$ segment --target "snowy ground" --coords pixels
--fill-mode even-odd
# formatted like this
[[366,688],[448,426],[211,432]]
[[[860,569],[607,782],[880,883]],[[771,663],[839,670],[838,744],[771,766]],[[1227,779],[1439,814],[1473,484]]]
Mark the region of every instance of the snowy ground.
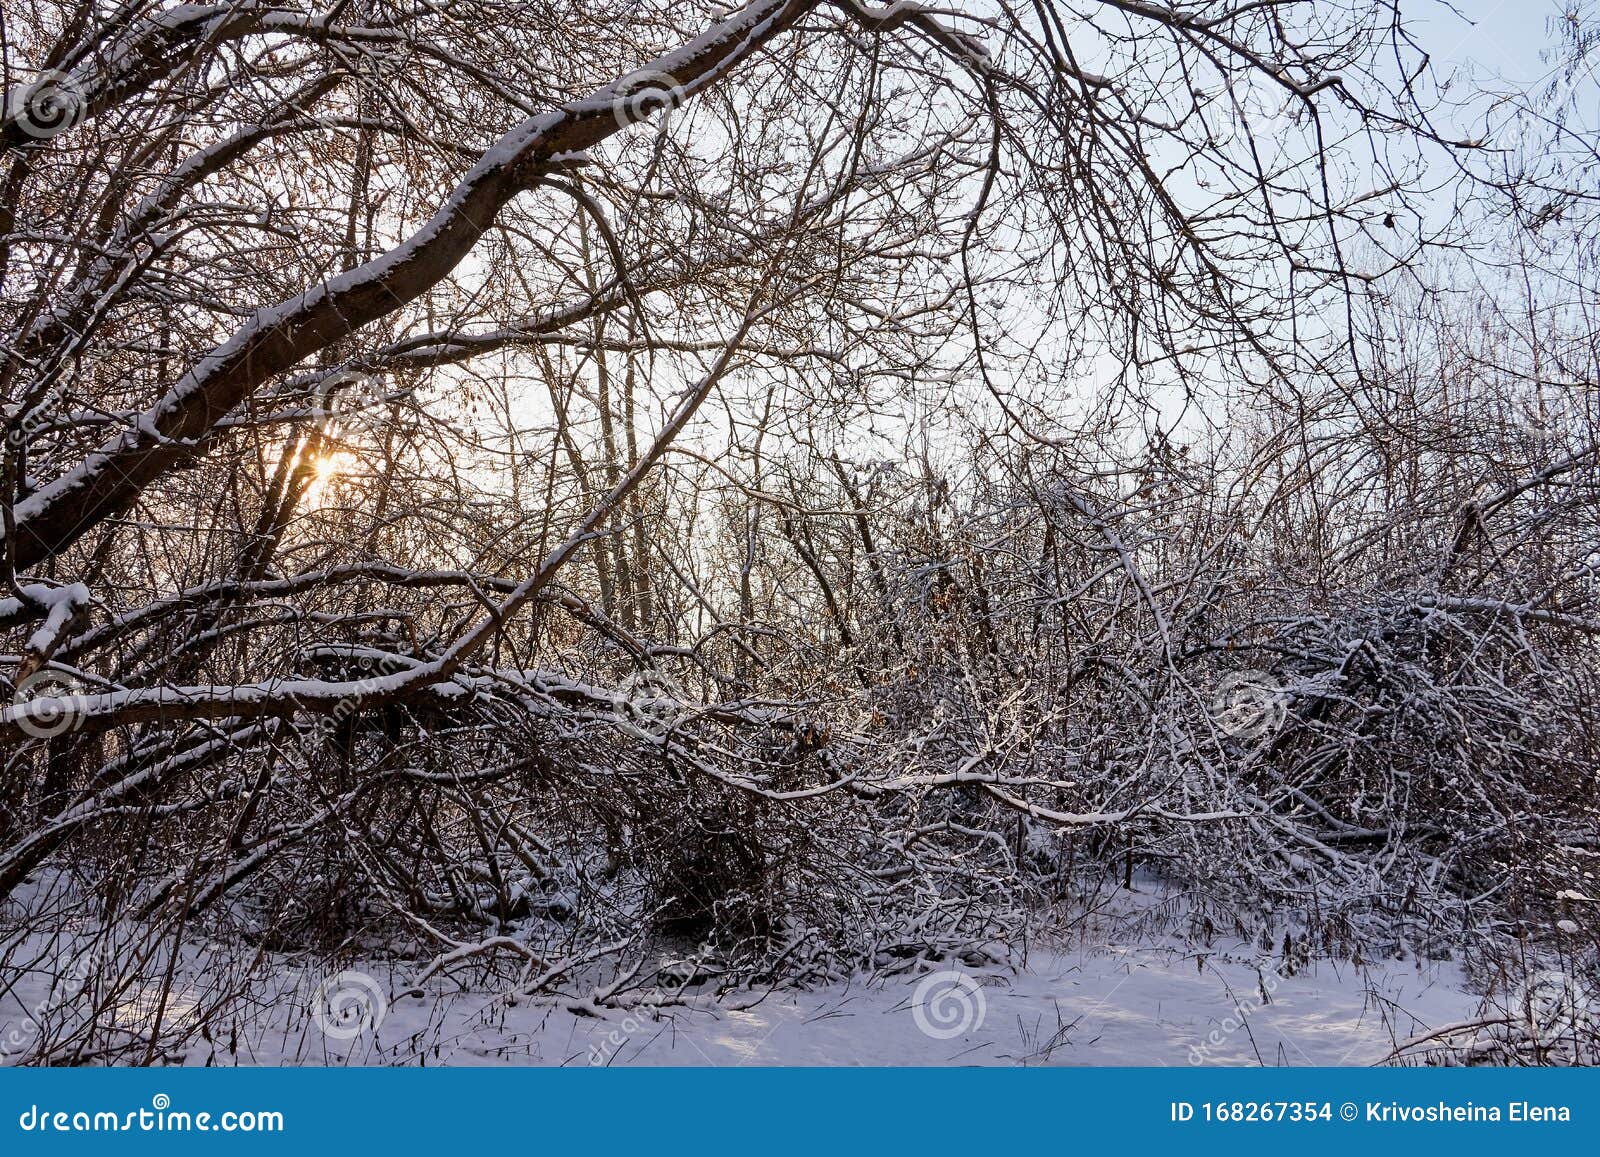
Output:
[[[1291,972],[1275,954],[1246,941],[1221,939],[1202,947],[1125,931],[1099,934],[1081,932],[1051,952],[1034,949],[1015,968],[942,966],[923,974],[718,998],[705,983],[682,990],[683,1003],[660,1010],[593,1008],[571,994],[510,1001],[496,987],[472,992],[430,984],[427,996],[392,996],[411,986],[405,970],[366,964],[324,980],[336,1011],[313,1016],[318,978],[288,968],[249,1014],[193,1040],[181,1057],[188,1064],[713,1065],[1364,1065],[1383,1061],[1396,1040],[1472,1016],[1478,1005],[1454,963],[1389,959],[1362,965],[1318,959]],[[46,967],[0,978],[0,1060],[24,1058],[39,1033],[31,1017],[58,1020],[65,983],[51,996]],[[163,1000],[157,987],[119,993],[115,1017],[134,1030],[158,1008],[166,1026],[203,1015],[207,994],[181,980]]]
[[697,1008],[584,1016],[550,1004],[507,1008],[491,997],[456,996],[443,1008],[433,1000],[402,999],[390,1007],[374,1041],[365,1035],[350,1042],[327,1041],[328,1055],[303,1058],[324,1063],[404,1063],[421,1042],[436,1041],[425,1063],[475,1064],[628,1065],[1188,1065],[1192,1064],[1347,1065],[1382,1061],[1397,1037],[1470,1016],[1478,1001],[1463,991],[1455,967],[1392,962],[1363,968],[1319,962],[1296,976],[1280,976],[1218,951],[1198,957],[1162,951],[1107,949],[1033,957],[1028,971],[974,974],[983,994],[981,1019],[976,998],[943,977],[931,983],[949,990],[925,1003],[923,1020],[939,1035],[965,1027],[946,1040],[924,1033],[917,1016],[918,978],[776,993],[745,1011],[706,1003]]

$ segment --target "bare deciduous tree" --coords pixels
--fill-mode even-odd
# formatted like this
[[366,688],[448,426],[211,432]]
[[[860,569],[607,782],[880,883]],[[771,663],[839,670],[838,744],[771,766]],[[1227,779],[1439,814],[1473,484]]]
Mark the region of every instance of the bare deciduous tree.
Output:
[[[442,969],[502,965],[517,991],[568,982],[657,932],[707,937],[791,977],[973,949],[1027,908],[1059,902],[1081,866],[1152,866],[1286,903],[1313,895],[1328,949],[1402,924],[1436,936],[1587,892],[1596,818],[1581,778],[1594,757],[1595,346],[1591,195],[1562,172],[1475,171],[1477,144],[1438,131],[1424,61],[1391,3],[751,1],[740,6],[604,0],[29,2],[6,6],[0,172],[1,634],[9,693],[0,714],[0,890],[21,912],[0,963],[84,923],[149,930],[133,968],[156,968],[163,942],[250,943],[260,955],[417,946]],[[1470,246],[1432,203],[1443,156],[1463,199],[1533,206],[1493,251],[1514,273],[1553,264],[1578,305],[1550,314],[1546,281],[1473,316],[1439,301]],[[151,1060],[189,1029],[156,1023],[132,1034],[90,1015],[38,1056]],[[634,975],[624,966],[597,999],[625,1000]],[[1579,226],[1540,235],[1558,210]]]

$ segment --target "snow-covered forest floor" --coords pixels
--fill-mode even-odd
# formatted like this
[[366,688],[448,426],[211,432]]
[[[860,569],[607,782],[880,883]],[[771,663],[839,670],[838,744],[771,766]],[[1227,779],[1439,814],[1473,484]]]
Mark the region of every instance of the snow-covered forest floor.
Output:
[[1231,941],[1207,950],[1110,944],[1032,954],[1024,970],[971,970],[985,997],[981,1023],[952,989],[953,1030],[966,1015],[972,1026],[947,1040],[929,1036],[917,1024],[918,977],[773,993],[749,1009],[745,995],[725,1004],[706,996],[656,1016],[618,1012],[579,1017],[559,1001],[510,1008],[493,996],[472,994],[406,1000],[392,1006],[378,1033],[345,1044],[294,1030],[262,1042],[266,1052],[238,1063],[392,1063],[612,1065],[1351,1065],[1383,1061],[1398,1038],[1469,1017],[1479,1002],[1463,990],[1459,969],[1448,963],[1385,961],[1361,967],[1323,960],[1292,977],[1280,977],[1252,946]]
[[[124,984],[109,1015],[87,1011],[104,1003],[105,981],[93,979],[69,947],[48,955],[0,997],[0,1044],[17,1060],[48,1036],[93,1015],[131,1039],[147,1033],[158,1015],[168,1036],[207,1019],[214,1027],[157,1059],[191,1065],[1069,1065],[1363,1065],[1385,1062],[1399,1041],[1472,1018],[1482,1005],[1459,963],[1400,950],[1381,959],[1333,959],[1282,946],[1281,936],[1246,938],[1155,931],[1185,907],[1184,897],[1149,880],[1132,892],[1113,894],[1070,930],[1041,928],[1027,948],[993,945],[996,961],[931,961],[892,975],[866,974],[818,985],[722,990],[714,961],[664,955],[651,982],[634,991],[632,1005],[597,1006],[591,993],[606,974],[581,974],[552,992],[518,998],[493,982],[476,985],[463,974],[414,986],[415,969],[368,960],[331,974],[266,960],[254,970],[248,1000],[229,991],[230,965],[204,954],[151,970],[146,981]],[[244,1011],[215,1015],[219,998]]]

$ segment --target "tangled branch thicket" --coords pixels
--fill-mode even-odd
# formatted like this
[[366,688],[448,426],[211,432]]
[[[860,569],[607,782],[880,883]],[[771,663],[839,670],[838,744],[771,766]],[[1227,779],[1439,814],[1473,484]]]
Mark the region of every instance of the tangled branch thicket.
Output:
[[[245,1015],[286,961],[401,960],[415,985],[447,976],[602,1003],[637,1001],[660,943],[711,945],[731,985],[759,986],[996,955],[1030,928],[1067,921],[1097,880],[1159,875],[1251,934],[1287,912],[1323,954],[1470,951],[1492,968],[1548,950],[1591,971],[1600,934],[1600,652],[1595,140],[1562,85],[1593,55],[1593,24],[1574,13],[1551,92],[1448,104],[1391,3],[895,3],[753,0],[741,6],[600,0],[17,1],[4,10],[0,186],[0,548],[0,983],[79,958],[85,999],[35,1029],[24,1059],[153,1062]],[[175,1015],[166,998],[177,966],[212,974],[214,999]]]

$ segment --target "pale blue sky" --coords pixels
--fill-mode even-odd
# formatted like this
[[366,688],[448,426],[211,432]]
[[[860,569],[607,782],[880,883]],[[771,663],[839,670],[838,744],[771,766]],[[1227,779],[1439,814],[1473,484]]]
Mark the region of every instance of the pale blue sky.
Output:
[[1442,72],[1448,73],[1450,65],[1463,65],[1490,72],[1523,86],[1535,83],[1551,72],[1552,65],[1540,60],[1540,53],[1554,44],[1550,23],[1569,6],[1556,0],[1459,0],[1451,5],[1439,0],[1415,0],[1402,6],[1416,35]]

